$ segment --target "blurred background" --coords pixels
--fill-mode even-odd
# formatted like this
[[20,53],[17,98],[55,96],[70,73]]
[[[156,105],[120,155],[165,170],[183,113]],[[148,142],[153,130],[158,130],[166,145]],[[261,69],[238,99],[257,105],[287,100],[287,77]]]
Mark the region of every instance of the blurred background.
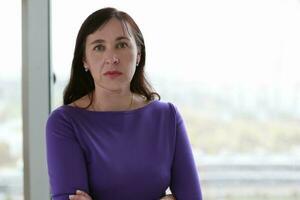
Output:
[[[211,200],[235,200],[239,199],[252,200],[268,199],[277,200],[292,200],[300,199],[300,59],[300,0],[223,0],[149,1],[128,0],[120,2],[115,0],[108,1],[90,0],[86,1],[52,0],[50,4],[51,34],[51,66],[56,78],[51,103],[52,110],[62,105],[62,94],[69,77],[76,36],[84,19],[95,10],[109,6],[123,10],[134,18],[144,35],[147,53],[146,68],[148,76],[157,92],[162,96],[162,100],[172,102],[178,107],[184,118],[198,168],[204,199]],[[22,111],[21,87],[22,37],[22,0],[4,1],[0,0],[0,53],[1,57],[0,88],[0,200],[23,200]]]

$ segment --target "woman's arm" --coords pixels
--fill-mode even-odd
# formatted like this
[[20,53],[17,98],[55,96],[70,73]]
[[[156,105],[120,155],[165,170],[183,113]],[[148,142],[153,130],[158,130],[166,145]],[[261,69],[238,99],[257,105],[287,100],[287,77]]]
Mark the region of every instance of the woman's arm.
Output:
[[201,192],[199,179],[195,163],[193,156],[191,147],[183,120],[180,114],[175,106],[173,106],[176,118],[176,137],[175,152],[172,165],[171,174],[171,179],[170,190],[177,200],[183,200],[187,199],[192,200],[202,200],[202,196]]
[[68,200],[70,194],[74,194],[77,188],[78,189],[89,192],[88,183],[87,173],[86,162],[82,149],[79,144],[74,132],[72,125],[68,119],[61,110],[56,110],[49,116],[46,127],[47,162],[51,193],[52,200]]
[[[76,194],[72,195],[69,196],[69,199],[72,200],[92,200],[92,198],[86,193],[82,191],[78,190],[76,190]],[[169,194],[170,195],[167,195],[160,199],[161,200],[177,200],[173,197],[175,196],[173,196]]]

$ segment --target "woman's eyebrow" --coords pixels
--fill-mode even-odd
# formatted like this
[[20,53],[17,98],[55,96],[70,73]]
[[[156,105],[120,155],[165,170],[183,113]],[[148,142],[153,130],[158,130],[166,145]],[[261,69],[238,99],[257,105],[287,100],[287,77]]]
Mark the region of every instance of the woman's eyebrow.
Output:
[[100,43],[104,43],[106,41],[102,39],[97,39],[90,43],[92,45],[93,44]]
[[126,40],[130,40],[128,37],[124,36],[119,36],[121,37],[117,37],[116,40],[117,41],[124,39]]

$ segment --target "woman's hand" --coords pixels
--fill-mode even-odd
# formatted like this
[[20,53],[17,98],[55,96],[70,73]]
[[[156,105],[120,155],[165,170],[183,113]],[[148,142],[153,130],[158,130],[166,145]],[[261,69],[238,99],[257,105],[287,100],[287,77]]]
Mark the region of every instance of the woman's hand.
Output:
[[161,200],[176,200],[176,199],[173,195],[169,194],[165,196],[160,199]]
[[69,195],[69,199],[72,200],[92,200],[92,198],[86,193],[82,191],[78,190],[76,190],[76,194],[74,195]]

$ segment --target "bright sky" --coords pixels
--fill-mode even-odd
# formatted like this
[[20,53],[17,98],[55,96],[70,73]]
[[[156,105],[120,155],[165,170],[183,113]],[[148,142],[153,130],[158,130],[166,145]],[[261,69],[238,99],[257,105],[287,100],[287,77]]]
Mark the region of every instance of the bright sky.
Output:
[[[300,0],[229,0],[225,1],[219,0],[153,1],[140,1],[136,0],[118,1],[104,1],[92,0],[88,1],[52,0],[52,52],[53,58],[52,62],[54,71],[59,79],[66,79],[69,75],[74,45],[77,33],[82,22],[91,12],[106,6],[112,6],[129,13],[139,25],[145,37],[147,52],[147,60],[146,67],[151,76],[162,76],[166,78],[170,76],[210,85],[233,84],[242,83],[248,85],[269,85],[278,84],[288,86],[300,81]],[[16,77],[20,76],[21,56],[21,24],[20,1],[1,1],[0,8],[1,35],[0,40],[1,69],[0,78],[7,77]]]

